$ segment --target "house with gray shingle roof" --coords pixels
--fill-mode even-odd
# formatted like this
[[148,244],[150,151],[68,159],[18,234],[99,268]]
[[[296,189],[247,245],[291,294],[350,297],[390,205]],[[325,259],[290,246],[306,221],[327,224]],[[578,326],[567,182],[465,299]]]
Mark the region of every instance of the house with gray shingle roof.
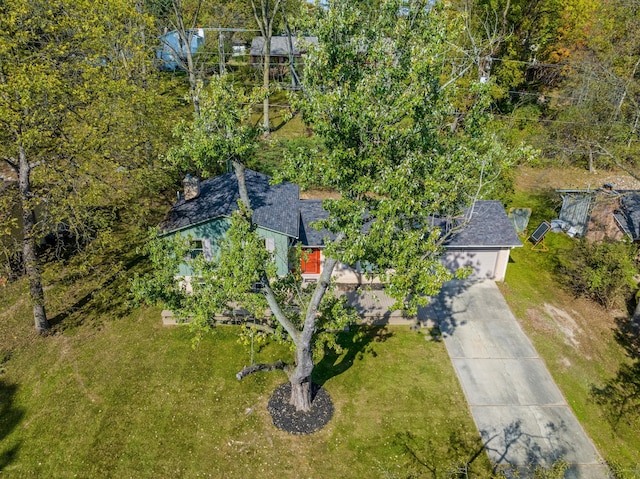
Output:
[[[191,237],[197,254],[203,253],[207,259],[216,257],[218,240],[225,235],[229,227],[232,213],[238,209],[239,193],[237,180],[234,173],[228,173],[202,181],[195,179],[185,179],[185,195],[175,203],[159,227],[162,235],[167,236],[179,233],[185,237]],[[299,187],[292,183],[285,182],[275,185],[270,185],[270,178],[266,175],[246,169],[246,183],[253,212],[253,220],[256,224],[258,233],[265,241],[266,248],[274,254],[279,274],[284,275],[288,272],[288,249],[299,237]],[[193,273],[187,262],[181,266],[180,275],[190,277]],[[187,181],[196,181],[195,190],[188,194]]]
[[[291,36],[291,42],[293,49],[291,50],[288,36],[271,36],[271,46],[270,55],[274,62],[288,63],[290,51],[293,57],[298,58],[305,54],[307,45],[318,45],[318,38],[314,36],[305,36],[301,37]],[[253,37],[251,45],[250,52],[253,64],[260,64],[261,60],[265,53],[265,40],[263,36]]]
[[[271,184],[269,176],[246,169],[246,183],[258,233],[265,241],[265,247],[273,253],[279,274],[284,275],[290,270],[289,249],[298,243],[303,247],[301,270],[304,280],[313,281],[319,277],[324,259],[323,252],[326,243],[335,236],[328,231],[314,228],[315,223],[328,217],[328,213],[323,209],[321,200],[299,199],[299,186],[292,183]],[[444,263],[453,270],[463,267],[471,267],[474,277],[503,280],[508,262],[510,249],[522,245],[500,201],[476,201],[473,207],[468,209],[463,217],[453,221],[434,219],[434,225],[440,227],[448,236],[445,245]],[[216,257],[219,242],[229,228],[232,213],[238,209],[239,193],[237,180],[233,172],[202,181],[189,177],[185,179],[185,195],[175,203],[160,226],[161,235],[167,236],[178,234],[192,238],[194,246],[192,255],[203,254],[208,260]],[[337,283],[348,284],[361,284],[366,280],[359,267],[339,264],[334,275]],[[187,260],[181,267],[179,274],[185,277],[193,276]]]

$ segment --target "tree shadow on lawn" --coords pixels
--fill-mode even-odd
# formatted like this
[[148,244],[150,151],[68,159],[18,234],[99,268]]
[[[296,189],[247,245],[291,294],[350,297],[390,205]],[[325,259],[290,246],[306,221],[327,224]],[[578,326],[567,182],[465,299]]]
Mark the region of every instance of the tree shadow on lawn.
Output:
[[591,397],[598,404],[606,407],[607,418],[613,429],[617,430],[622,420],[626,421],[629,426],[640,423],[640,318],[633,316],[629,318],[625,317],[616,319],[617,327],[615,331],[615,339],[625,350],[631,362],[621,365],[615,377],[608,380],[603,387],[591,386]]
[[[479,437],[459,427],[458,427],[450,432],[446,440],[421,437],[409,431],[397,434],[395,442],[403,448],[405,453],[409,458],[413,474],[422,478],[425,468],[428,472],[427,476],[434,479],[447,478],[469,478],[469,473],[476,467],[476,461],[484,454],[484,446]],[[481,473],[486,465],[480,463],[477,467]],[[483,463],[482,458],[479,462]]]
[[367,356],[375,357],[378,355],[372,347],[373,343],[381,343],[393,336],[393,333],[387,330],[385,326],[363,326],[351,327],[349,331],[345,331],[341,332],[336,335],[336,342],[343,351],[339,353],[326,346],[322,359],[316,364],[313,373],[313,382],[320,386],[330,379],[343,373],[349,369],[354,363],[356,359],[360,360]]
[[[144,258],[138,254],[117,266],[115,272],[104,275],[101,282],[97,283],[83,296],[79,298],[72,304],[67,306],[57,314],[49,319],[51,326],[57,329],[63,329],[69,327],[80,326],[87,319],[87,315],[82,314],[87,308],[91,308],[91,318],[94,319],[99,316],[105,315],[114,318],[125,316],[129,310],[127,299],[130,293],[128,280],[131,276],[131,271],[144,262]],[[83,281],[79,276],[72,281]]]
[[[24,417],[24,413],[23,409],[15,406],[14,402],[18,387],[14,384],[9,384],[0,379],[0,444],[3,444],[9,435],[18,425]],[[18,452],[20,448],[20,441],[12,445],[8,443],[0,449],[0,473],[17,458]]]

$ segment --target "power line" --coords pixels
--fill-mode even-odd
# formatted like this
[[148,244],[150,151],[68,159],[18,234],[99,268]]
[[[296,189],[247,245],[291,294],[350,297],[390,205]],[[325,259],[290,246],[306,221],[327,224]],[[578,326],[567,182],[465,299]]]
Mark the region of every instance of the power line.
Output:
[[[571,121],[559,120],[543,118],[529,118],[519,117],[511,115],[493,113],[492,116],[495,117],[509,119],[516,121],[536,122],[565,124],[578,125],[593,125],[595,122],[577,121]],[[627,125],[627,123],[618,121],[616,122],[607,123],[607,126],[616,125]]]

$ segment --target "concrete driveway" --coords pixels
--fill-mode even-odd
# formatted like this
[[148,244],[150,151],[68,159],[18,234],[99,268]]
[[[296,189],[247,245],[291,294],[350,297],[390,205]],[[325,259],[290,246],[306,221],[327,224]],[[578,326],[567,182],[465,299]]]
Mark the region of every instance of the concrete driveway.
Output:
[[524,470],[529,464],[548,465],[562,457],[571,465],[564,477],[574,479],[602,479],[608,477],[599,454],[574,415],[543,362],[511,312],[495,283],[491,281],[475,282],[454,281],[446,285],[439,296],[418,314],[421,320],[433,319],[439,324],[448,352],[463,389],[473,417],[491,461],[497,465],[512,465]]

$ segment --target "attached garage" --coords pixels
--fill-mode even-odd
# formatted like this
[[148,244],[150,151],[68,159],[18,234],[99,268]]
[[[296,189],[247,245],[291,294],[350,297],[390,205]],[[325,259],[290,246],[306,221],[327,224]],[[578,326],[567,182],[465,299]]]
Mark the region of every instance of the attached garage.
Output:
[[501,203],[497,201],[480,200],[475,203],[474,207],[467,210],[465,217],[451,232],[445,244],[446,252],[443,256],[442,261],[452,271],[465,267],[470,267],[472,271],[472,277],[478,279],[490,279],[498,281],[504,281],[511,248],[521,247],[522,243],[519,238]]
[[[446,250],[442,257],[442,261],[452,272],[464,267],[471,267],[473,278],[480,279],[504,280],[511,248],[523,246],[500,201],[490,200],[480,200],[475,202],[474,206],[466,211],[464,217],[454,222],[442,220],[441,230],[445,231],[449,226],[448,236],[445,243]],[[300,240],[303,246],[302,270],[305,280],[315,280],[322,270],[324,241],[325,237],[332,236],[327,231],[319,232],[311,226],[314,222],[326,218],[327,214],[319,200],[301,200]],[[337,264],[333,277],[338,285],[348,285],[380,282],[379,278],[369,280],[358,265],[352,266]]]
[[472,277],[478,279],[490,279],[502,281],[506,272],[506,267],[508,263],[510,251],[509,249],[489,249],[476,248],[468,250],[460,249],[451,249],[446,252],[442,260],[445,265],[452,271],[465,267],[470,267],[472,270]]

